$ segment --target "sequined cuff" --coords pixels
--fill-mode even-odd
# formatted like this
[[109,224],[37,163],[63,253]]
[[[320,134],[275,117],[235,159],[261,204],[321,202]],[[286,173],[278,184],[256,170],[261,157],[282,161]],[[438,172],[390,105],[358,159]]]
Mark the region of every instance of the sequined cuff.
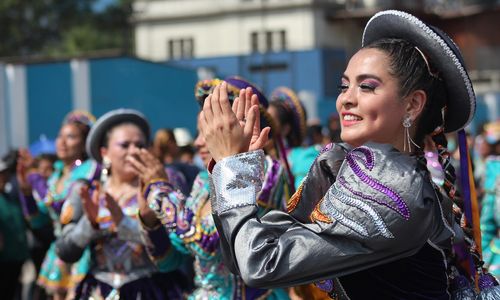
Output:
[[264,176],[264,162],[265,156],[262,150],[255,151],[238,154],[224,159],[218,162],[213,169],[211,189],[212,212],[219,214],[232,208],[246,206],[256,205],[256,198],[257,194],[261,189]]
[[175,191],[173,187],[169,184],[165,182],[158,182],[150,188],[147,194],[145,195],[148,203],[149,208],[153,210],[156,216],[160,221],[167,229],[171,229],[176,227],[177,213],[177,207],[175,203],[169,197],[174,197],[179,198],[183,197],[181,192]]

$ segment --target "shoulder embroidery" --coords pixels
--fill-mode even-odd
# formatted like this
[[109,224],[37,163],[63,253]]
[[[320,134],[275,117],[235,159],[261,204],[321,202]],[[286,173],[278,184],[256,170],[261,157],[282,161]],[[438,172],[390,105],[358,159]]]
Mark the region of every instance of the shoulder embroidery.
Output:
[[[286,204],[287,208],[287,212],[290,213],[294,211],[300,201],[301,197],[302,199],[303,184],[301,184],[297,190],[287,202]],[[305,181],[304,179],[303,182]]]
[[[363,165],[370,171],[372,170],[375,164],[373,152],[368,147],[359,147],[346,154],[346,161],[353,172],[360,180],[371,188],[384,194],[395,203],[384,203],[384,205],[394,210],[406,220],[410,219],[410,212],[407,205],[398,193],[397,193],[389,187],[372,178],[364,172],[358,164],[356,160],[360,160]],[[369,197],[362,197],[362,198],[373,200]],[[356,152],[360,152],[360,155]]]
[[69,203],[67,203],[64,207],[61,213],[60,217],[60,221],[62,225],[65,225],[71,222],[72,218],[73,218],[74,212],[73,206]]
[[334,222],[333,221],[328,215],[327,215],[322,212],[320,208],[321,204],[324,200],[324,198],[322,198],[318,203],[314,209],[310,216],[310,220],[313,222],[317,221],[329,224]]
[[[395,212],[406,220],[408,220],[410,216],[409,208],[400,195],[392,189],[369,176],[361,167],[358,163],[362,164],[368,172],[373,170],[375,163],[375,158],[373,152],[368,147],[360,147],[353,150],[346,155],[346,162],[350,169],[361,182],[360,183],[384,195],[381,199],[363,193],[351,187],[344,176],[339,175],[336,181],[328,191],[325,200],[322,199],[315,208],[310,217],[313,222],[316,221],[329,224],[334,220],[364,237],[369,237],[369,227],[372,227],[383,236],[387,238],[394,238],[383,219],[373,207],[374,203],[385,206]],[[338,203],[362,212],[372,223],[366,224],[358,222],[357,219],[350,215],[346,215],[344,212],[350,211],[350,208],[338,210],[342,207],[334,204]]]

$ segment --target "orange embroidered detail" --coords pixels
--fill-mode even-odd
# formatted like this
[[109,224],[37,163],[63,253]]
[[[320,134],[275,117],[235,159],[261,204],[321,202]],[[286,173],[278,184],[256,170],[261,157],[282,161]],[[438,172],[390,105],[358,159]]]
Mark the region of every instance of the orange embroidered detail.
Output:
[[287,202],[287,212],[290,213],[296,208],[302,197],[303,185],[302,183],[297,190]]
[[68,205],[66,205],[61,213],[60,217],[60,221],[62,225],[65,225],[71,222],[72,219],[74,214],[74,210],[72,206],[68,202]]
[[310,220],[313,222],[318,221],[325,223],[333,223],[333,222],[330,217],[321,212],[320,207],[321,204],[324,199],[322,198],[318,203],[314,209],[310,216]]

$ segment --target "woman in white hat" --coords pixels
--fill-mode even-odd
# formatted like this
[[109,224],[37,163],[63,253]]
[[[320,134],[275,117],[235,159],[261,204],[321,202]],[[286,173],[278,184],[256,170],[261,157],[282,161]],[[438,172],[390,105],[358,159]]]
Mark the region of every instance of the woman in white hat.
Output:
[[[184,276],[175,269],[182,263],[182,256],[176,251],[169,253],[168,258],[160,271],[147,254],[146,247],[141,237],[138,213],[143,184],[155,178],[169,176],[175,186],[175,173],[168,169],[168,175],[162,165],[147,150],[150,140],[150,129],[148,121],[140,112],[130,109],[118,109],[109,112],[99,118],[89,134],[86,145],[88,154],[103,166],[100,183],[94,183],[91,189],[87,184],[80,190],[79,197],[72,198],[63,206],[62,213],[66,220],[62,235],[56,241],[56,250],[59,257],[68,262],[79,260],[85,248],[90,248],[90,257],[91,263],[89,272],[76,289],[75,299],[143,299],[152,300],[181,299],[185,288]],[[146,155],[145,168],[138,170],[134,163],[138,157]]]

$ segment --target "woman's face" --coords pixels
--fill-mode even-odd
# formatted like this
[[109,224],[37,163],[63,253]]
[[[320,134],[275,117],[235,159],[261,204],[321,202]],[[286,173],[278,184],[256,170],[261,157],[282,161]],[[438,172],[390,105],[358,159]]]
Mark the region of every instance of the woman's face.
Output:
[[144,148],[146,145],[145,137],[142,131],[136,125],[130,124],[122,124],[124,125],[119,125],[111,129],[109,136],[108,144],[107,148],[101,148],[101,155],[110,160],[112,174],[117,174],[120,176],[135,177],[135,170],[131,164],[125,159],[129,156],[137,154],[139,149]]
[[60,130],[56,140],[56,151],[58,158],[64,161],[73,161],[77,159],[81,159],[83,157],[84,149],[84,140],[81,132],[77,125],[73,124],[64,124]]
[[38,162],[38,166],[37,170],[40,175],[44,178],[47,179],[50,177],[54,170],[53,168],[53,164],[50,160],[46,159],[43,159]]
[[404,137],[403,119],[406,113],[405,103],[399,95],[399,87],[398,80],[389,73],[389,57],[382,51],[375,49],[362,49],[351,58],[342,78],[341,91],[337,99],[336,106],[341,122],[341,140],[355,147],[362,145],[368,141],[392,144],[398,149],[402,148]]
[[[205,166],[208,166],[212,158],[212,157],[209,151],[204,138],[202,134],[199,133],[194,141],[194,145],[197,150],[198,154],[202,160]],[[200,124],[198,120],[198,132],[200,132],[200,127],[199,129]]]

